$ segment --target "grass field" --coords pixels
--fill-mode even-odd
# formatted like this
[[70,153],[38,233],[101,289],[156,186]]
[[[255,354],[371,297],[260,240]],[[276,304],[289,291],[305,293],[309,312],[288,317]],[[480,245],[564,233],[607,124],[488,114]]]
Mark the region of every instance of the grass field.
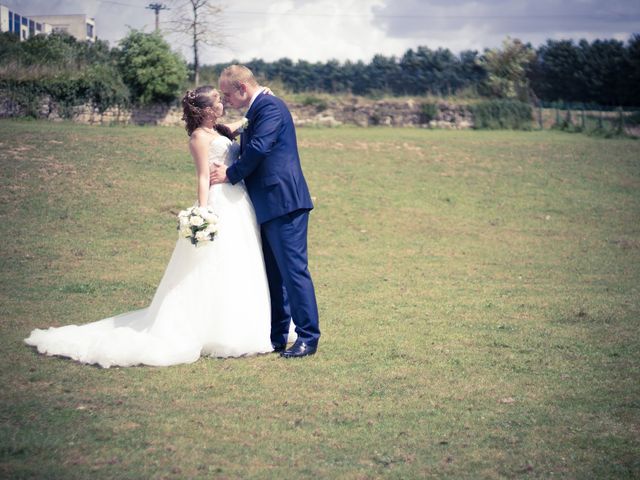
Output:
[[21,342],[32,328],[86,322],[148,305],[176,241],[173,212],[194,202],[194,175],[184,131],[176,128],[86,127],[63,123],[0,121],[1,325],[0,478],[25,479],[218,478],[222,479],[313,478],[373,479],[378,478],[639,478],[640,467],[640,141],[608,140],[554,132],[431,131],[415,129],[300,129],[299,140],[306,175],[316,202],[310,225],[310,266],[316,284],[323,335],[317,356],[288,362],[275,355],[225,360],[204,358],[194,364],[163,368],[102,369],[39,355]]

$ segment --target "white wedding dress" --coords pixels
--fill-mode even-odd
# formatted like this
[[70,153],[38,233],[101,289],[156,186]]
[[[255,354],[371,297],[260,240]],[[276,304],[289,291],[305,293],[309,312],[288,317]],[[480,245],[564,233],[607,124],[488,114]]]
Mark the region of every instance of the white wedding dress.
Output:
[[[233,185],[228,183],[212,186],[209,192],[209,204],[218,215],[218,233],[213,242],[196,247],[184,238],[178,240],[164,275],[149,307],[80,326],[72,325],[55,328],[33,330],[25,342],[36,347],[40,353],[69,357],[82,363],[97,364],[103,367],[139,365],[164,366],[195,362],[202,354],[217,357],[230,357],[271,352],[272,348],[270,337],[270,302],[259,231],[254,211],[243,182]],[[209,163],[216,161],[230,165],[238,155],[239,146],[221,135],[210,142]]]

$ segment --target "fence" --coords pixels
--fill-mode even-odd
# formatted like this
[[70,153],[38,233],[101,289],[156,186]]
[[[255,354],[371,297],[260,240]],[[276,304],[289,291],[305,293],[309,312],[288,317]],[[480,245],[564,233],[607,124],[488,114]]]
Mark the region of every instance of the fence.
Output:
[[534,109],[534,120],[539,129],[556,129],[575,132],[583,132],[607,135],[626,135],[640,136],[640,110],[620,107],[612,108],[586,104],[572,104],[560,102],[548,104],[541,104]]

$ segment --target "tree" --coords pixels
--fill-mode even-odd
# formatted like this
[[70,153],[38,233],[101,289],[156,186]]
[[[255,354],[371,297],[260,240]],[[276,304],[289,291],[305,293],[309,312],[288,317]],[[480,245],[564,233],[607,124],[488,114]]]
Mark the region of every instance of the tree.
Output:
[[480,63],[478,59],[478,52],[474,50],[468,50],[460,52],[459,56],[460,62],[458,66],[458,76],[461,82],[460,88],[466,88],[470,87],[476,90],[479,85],[485,81],[487,75],[486,71]]
[[422,61],[424,72],[424,77],[426,84],[426,91],[435,94],[451,94],[455,92],[462,83],[456,74],[460,63],[457,57],[448,49],[439,48],[434,51],[423,47],[418,49],[418,54]]
[[426,90],[426,82],[424,81],[422,68],[419,56],[413,49],[409,49],[404,54],[400,60],[399,64],[402,72],[403,81],[401,85],[401,90],[396,93],[405,94],[418,94]]
[[386,57],[380,54],[376,54],[372,59],[368,67],[370,72],[370,78],[375,79],[377,84],[374,88],[388,94],[392,92],[392,87],[397,84],[400,74],[400,69],[395,57],[396,56]]
[[622,86],[623,90],[623,102],[628,105],[640,106],[640,90],[637,85],[640,85],[640,34],[634,34],[628,42],[628,45],[626,50],[627,64],[627,72],[624,78],[624,82]]
[[535,64],[530,75],[533,89],[538,96],[546,100],[557,101],[561,100],[571,102],[585,100],[587,87],[585,83],[584,70],[585,61],[584,54],[587,49],[576,46],[572,40],[547,40],[546,44],[539,47]]
[[360,60],[355,63],[348,61],[344,63],[345,79],[345,88],[349,88],[353,94],[362,95],[369,93],[371,90],[371,80],[369,76],[369,70],[362,60]]
[[170,47],[158,33],[145,33],[133,30],[120,43],[120,50],[118,63],[124,83],[128,86],[134,100],[142,104],[157,102],[163,102],[167,103],[175,99],[187,79],[187,67],[180,55],[171,51]]
[[602,40],[597,39],[590,44],[585,40],[580,42],[580,48],[584,51],[585,65],[583,71],[589,100],[604,105],[621,105],[623,101],[622,89],[620,88],[624,81],[624,75],[627,63],[627,53],[623,42],[614,39]]
[[485,84],[491,95],[501,98],[514,99],[529,101],[529,84],[527,73],[532,63],[535,59],[535,52],[530,46],[523,43],[518,39],[508,38],[504,40],[502,49],[487,49],[481,59],[481,63],[487,71],[487,77]]
[[225,45],[225,36],[222,30],[222,24],[220,20],[220,15],[224,9],[220,6],[213,4],[211,0],[188,0],[179,7],[174,7],[174,11],[178,13],[170,23],[169,30],[189,39],[193,54],[194,84],[197,86],[200,80],[200,50],[203,45],[219,47]]
[[637,66],[634,74],[634,55],[636,65],[640,64],[640,43],[637,36],[629,40],[628,46],[617,40],[595,40],[591,43],[581,39],[576,46],[572,40],[549,40],[538,49],[537,59],[531,73],[531,82],[533,90],[544,100],[592,103],[604,105],[638,105],[638,99],[634,100],[634,92],[638,91],[636,86],[640,77]]

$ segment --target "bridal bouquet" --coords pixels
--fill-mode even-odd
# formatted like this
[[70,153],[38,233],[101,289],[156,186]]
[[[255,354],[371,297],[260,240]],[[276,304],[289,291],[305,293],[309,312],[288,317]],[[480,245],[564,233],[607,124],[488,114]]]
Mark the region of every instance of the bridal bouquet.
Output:
[[202,242],[208,242],[213,241],[217,233],[218,216],[209,208],[195,206],[181,211],[178,215],[178,226],[179,236],[188,239],[195,246]]

